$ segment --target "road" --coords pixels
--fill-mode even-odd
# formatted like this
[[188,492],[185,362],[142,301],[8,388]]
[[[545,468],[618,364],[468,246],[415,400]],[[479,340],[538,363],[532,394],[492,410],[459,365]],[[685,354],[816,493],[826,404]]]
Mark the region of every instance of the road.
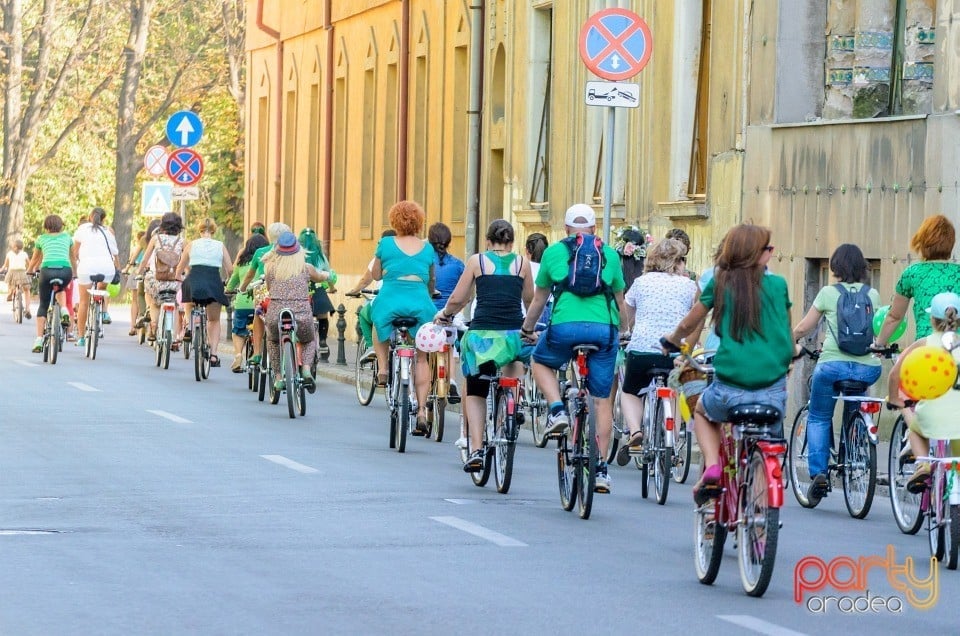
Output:
[[[514,634],[605,633],[817,634],[955,633],[960,629],[960,573],[938,568],[939,602],[924,612],[904,601],[900,612],[844,613],[834,605],[823,615],[794,602],[794,567],[804,556],[865,558],[894,550],[897,564],[914,556],[917,576],[928,576],[926,535],[904,536],[895,528],[886,498],[878,498],[867,520],[850,520],[837,491],[813,511],[800,509],[788,493],[774,579],[762,600],[744,596],[730,539],[717,583],[703,587],[694,577],[691,485],[673,484],[665,507],[640,497],[637,469],[612,467],[613,494],[595,497],[593,516],[587,522],[559,508],[553,452],[534,448],[526,431],[520,439],[513,485],[508,496],[475,487],[461,470],[451,431],[442,444],[411,437],[405,455],[387,448],[387,414],[380,396],[368,407],[359,406],[349,385],[322,379],[303,419],[289,420],[284,407],[259,403],[227,366],[213,370],[210,381],[195,383],[190,363],[177,356],[167,372],[154,367],[152,351],[135,344],[121,320],[110,326],[95,362],[70,345],[54,367],[30,352],[33,324],[15,325],[5,304],[0,310],[0,367],[4,414],[0,430],[0,634],[445,634],[460,631]],[[898,596],[880,567],[866,577],[871,596]],[[862,594],[826,589],[816,594],[855,597]]]

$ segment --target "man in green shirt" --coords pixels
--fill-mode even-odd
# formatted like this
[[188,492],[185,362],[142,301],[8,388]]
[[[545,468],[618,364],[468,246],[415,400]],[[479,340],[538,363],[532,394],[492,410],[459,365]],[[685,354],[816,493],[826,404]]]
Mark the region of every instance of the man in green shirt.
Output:
[[[608,446],[612,429],[613,407],[610,397],[619,345],[620,307],[623,301],[625,285],[619,256],[613,248],[603,245],[600,276],[604,289],[592,296],[581,296],[562,289],[569,276],[571,257],[567,245],[562,241],[549,246],[542,255],[534,299],[527,312],[521,331],[525,340],[538,341],[533,329],[550,295],[554,293],[554,306],[549,326],[540,338],[532,355],[534,377],[549,405],[546,434],[560,433],[569,426],[570,420],[561,398],[556,371],[573,357],[575,345],[591,344],[600,348],[588,356],[587,388],[594,399],[599,447],[604,449]],[[585,204],[575,204],[565,212],[565,225],[568,236],[582,234],[585,242],[594,240],[596,218],[593,209]],[[595,493],[609,493],[611,486],[605,461],[601,461],[597,469]]]

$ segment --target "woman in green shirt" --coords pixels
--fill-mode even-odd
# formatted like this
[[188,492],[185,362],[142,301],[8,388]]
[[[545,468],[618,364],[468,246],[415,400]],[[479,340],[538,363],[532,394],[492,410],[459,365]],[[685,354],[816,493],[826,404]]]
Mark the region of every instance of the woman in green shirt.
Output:
[[28,267],[28,273],[36,271],[39,265],[40,278],[39,297],[36,325],[36,338],[32,352],[42,352],[43,335],[46,324],[46,315],[49,308],[52,289],[51,280],[59,278],[62,282],[61,290],[56,296],[61,308],[61,320],[65,325],[69,325],[70,316],[65,307],[65,295],[63,291],[72,279],[75,266],[71,256],[72,238],[69,233],[63,232],[63,221],[59,215],[48,215],[44,220],[43,226],[45,233],[36,239],[34,252]]
[[715,275],[691,310],[667,339],[678,347],[684,338],[695,331],[712,308],[714,327],[721,340],[714,359],[715,379],[702,394],[695,410],[695,430],[706,468],[694,490],[695,501],[701,506],[712,494],[702,486],[717,484],[720,480],[719,449],[721,438],[719,424],[726,421],[730,410],[739,405],[756,403],[776,407],[783,415],[786,405],[786,375],[792,360],[795,345],[791,335],[790,304],[786,280],[779,276],[767,273],[766,267],[775,248],[770,243],[770,229],[748,224],[742,224],[731,229],[724,238],[722,250],[717,258]]

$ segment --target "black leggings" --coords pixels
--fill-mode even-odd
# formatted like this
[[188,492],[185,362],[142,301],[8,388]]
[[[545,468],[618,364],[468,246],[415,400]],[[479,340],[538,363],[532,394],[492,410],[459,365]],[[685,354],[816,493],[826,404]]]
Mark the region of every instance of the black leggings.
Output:
[[479,376],[495,376],[497,372],[497,366],[493,361],[489,361],[480,365],[479,369],[480,373],[475,376],[466,376],[466,392],[467,396],[481,397],[485,398],[489,394],[490,380],[483,379]]
[[71,267],[42,267],[40,270],[39,299],[39,306],[36,315],[44,317],[49,309],[52,286],[50,283],[51,279],[57,278],[62,280],[61,291],[66,289],[73,277],[73,273]]

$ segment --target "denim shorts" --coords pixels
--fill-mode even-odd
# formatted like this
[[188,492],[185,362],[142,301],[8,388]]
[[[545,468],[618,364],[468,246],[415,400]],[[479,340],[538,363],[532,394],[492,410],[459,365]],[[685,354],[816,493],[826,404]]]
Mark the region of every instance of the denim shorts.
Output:
[[755,390],[748,390],[732,386],[715,379],[700,396],[700,400],[708,419],[714,422],[728,422],[729,411],[734,407],[746,404],[759,404],[775,407],[780,410],[782,414],[786,412],[787,389],[785,376],[767,387]]
[[618,331],[615,326],[604,323],[580,322],[573,322],[551,325],[542,333],[532,355],[534,361],[554,369],[559,369],[572,359],[574,354],[573,345],[588,344],[599,346],[599,351],[589,353],[587,387],[591,395],[596,398],[605,398],[610,396],[616,364],[618,349]]
[[249,334],[249,327],[252,323],[254,313],[254,309],[237,309],[233,310],[232,331],[233,334],[243,337],[247,337]]

